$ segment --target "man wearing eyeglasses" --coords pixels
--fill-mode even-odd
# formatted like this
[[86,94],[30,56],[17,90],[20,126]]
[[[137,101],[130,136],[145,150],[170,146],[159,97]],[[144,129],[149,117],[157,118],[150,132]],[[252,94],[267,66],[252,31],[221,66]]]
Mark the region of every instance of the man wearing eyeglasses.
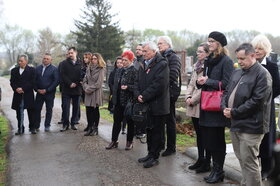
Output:
[[28,56],[24,54],[20,56],[18,62],[18,66],[12,69],[11,72],[10,84],[14,92],[12,103],[12,109],[16,110],[16,115],[18,122],[18,129],[15,135],[19,135],[23,134],[25,129],[24,124],[24,109],[27,109],[28,116],[29,122],[29,129],[32,134],[36,134],[35,130],[34,109],[35,104],[34,103],[34,94],[33,90],[35,85],[35,70],[34,68],[27,65],[28,63]]

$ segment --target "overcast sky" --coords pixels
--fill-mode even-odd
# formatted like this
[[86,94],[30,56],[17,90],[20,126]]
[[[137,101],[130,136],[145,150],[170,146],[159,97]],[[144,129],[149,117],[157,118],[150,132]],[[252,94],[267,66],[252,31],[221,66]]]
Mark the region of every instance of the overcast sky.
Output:
[[[249,30],[256,30],[265,33],[270,33],[276,36],[280,36],[280,0],[109,0],[112,4],[112,13],[118,13],[114,20],[119,20],[121,28],[125,31],[135,28],[143,30],[149,28],[159,29],[164,31],[169,30],[179,31],[185,29],[202,34],[207,34],[214,30],[223,32],[230,31],[234,29]],[[53,31],[65,34],[71,30],[75,29],[73,20],[78,19],[84,6],[84,0],[4,0],[4,5],[5,21],[11,24],[17,24],[26,29],[30,29],[35,32],[39,29],[50,27]]]

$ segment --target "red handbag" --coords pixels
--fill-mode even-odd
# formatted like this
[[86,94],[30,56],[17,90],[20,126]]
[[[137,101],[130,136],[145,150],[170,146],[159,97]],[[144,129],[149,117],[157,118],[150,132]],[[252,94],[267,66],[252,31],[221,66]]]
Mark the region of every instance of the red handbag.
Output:
[[221,111],[221,107],[220,106],[223,93],[223,91],[221,89],[222,84],[223,83],[219,82],[219,91],[202,91],[201,94],[201,109],[205,111]]

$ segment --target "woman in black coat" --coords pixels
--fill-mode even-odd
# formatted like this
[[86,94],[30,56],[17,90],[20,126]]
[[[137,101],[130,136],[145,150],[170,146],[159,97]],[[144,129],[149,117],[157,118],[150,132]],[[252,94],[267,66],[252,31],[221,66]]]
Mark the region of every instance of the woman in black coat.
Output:
[[[209,176],[204,178],[207,183],[215,183],[223,181],[224,175],[223,167],[226,153],[225,132],[224,134],[225,127],[229,124],[229,120],[226,119],[221,111],[207,111],[201,110],[199,124],[201,128],[201,131],[204,148],[209,151],[213,159],[213,168]],[[208,41],[210,54],[207,60],[205,60],[203,76],[198,78],[197,82],[198,86],[202,88],[202,91],[215,91],[219,90],[219,82],[223,83],[221,89],[224,90],[227,85],[233,70],[234,69],[232,60],[228,56],[228,51],[223,47],[227,45],[227,40],[223,33],[217,32],[211,32],[208,37]],[[210,170],[210,161],[204,163],[207,163]]]
[[114,79],[117,69],[119,69],[123,67],[122,57],[120,56],[119,55],[116,59],[116,61],[114,63],[114,68],[112,72],[110,73],[108,81],[108,84],[110,92],[109,97],[108,109],[112,114],[113,112],[113,108],[112,97],[113,91]]
[[[118,147],[118,137],[121,130],[121,122],[123,121],[125,108],[128,103],[129,102],[133,102],[133,98],[134,84],[136,78],[136,74],[137,72],[133,65],[134,56],[133,52],[129,51],[127,51],[122,54],[123,68],[118,69],[116,72],[114,79],[113,92],[112,101],[113,99],[114,111],[114,117],[113,115],[114,120],[112,132],[112,140],[110,144],[106,147],[107,150]],[[128,127],[127,131],[127,141],[126,145],[125,150],[131,150],[133,147],[134,128],[134,124],[132,120],[130,118],[126,118]]]
[[275,111],[275,107],[274,98],[278,96],[280,93],[280,85],[279,72],[277,64],[271,61],[268,57],[271,51],[271,44],[267,37],[263,35],[258,35],[253,39],[252,44],[254,46],[256,54],[256,58],[259,63],[268,70],[272,77],[272,83],[273,97],[271,105],[271,111],[270,120],[269,133],[265,134],[265,135],[260,146],[260,153],[261,163],[262,171],[261,169],[262,177],[262,178],[266,178],[268,176],[272,169],[273,159],[272,155],[273,145],[275,144],[276,138],[276,130]]

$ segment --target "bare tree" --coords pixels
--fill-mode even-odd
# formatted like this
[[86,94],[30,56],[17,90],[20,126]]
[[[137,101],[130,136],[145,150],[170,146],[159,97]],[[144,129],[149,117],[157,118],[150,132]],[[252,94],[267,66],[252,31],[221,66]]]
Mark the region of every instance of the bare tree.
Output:
[[7,66],[10,66],[16,63],[18,55],[21,53],[29,53],[33,51],[34,42],[35,38],[34,34],[29,30],[25,30],[20,27],[17,25],[13,26],[6,24],[0,31],[0,43],[5,50],[6,50],[10,64]]

